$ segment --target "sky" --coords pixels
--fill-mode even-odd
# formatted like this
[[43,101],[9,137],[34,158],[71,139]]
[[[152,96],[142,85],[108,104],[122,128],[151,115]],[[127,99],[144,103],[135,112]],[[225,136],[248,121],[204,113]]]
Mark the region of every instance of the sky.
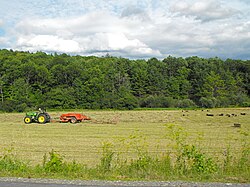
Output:
[[146,59],[154,57],[162,59],[168,56],[182,57],[197,56],[205,58],[216,57],[224,59],[228,58],[245,60],[250,58],[250,0],[123,0],[121,1],[115,0],[12,0],[0,0],[0,49],[9,49],[32,52],[41,51],[48,53],[64,53],[72,55],[79,55],[88,56],[92,55],[99,56],[109,55],[133,59]]

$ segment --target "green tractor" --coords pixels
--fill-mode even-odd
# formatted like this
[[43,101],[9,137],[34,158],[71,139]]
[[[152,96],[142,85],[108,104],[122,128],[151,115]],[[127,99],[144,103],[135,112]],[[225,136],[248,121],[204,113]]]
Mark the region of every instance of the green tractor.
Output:
[[39,112],[27,112],[25,118],[24,116],[24,121],[26,124],[30,124],[30,123],[34,122],[42,124],[49,123],[51,118],[49,114],[46,112],[40,109],[39,108]]

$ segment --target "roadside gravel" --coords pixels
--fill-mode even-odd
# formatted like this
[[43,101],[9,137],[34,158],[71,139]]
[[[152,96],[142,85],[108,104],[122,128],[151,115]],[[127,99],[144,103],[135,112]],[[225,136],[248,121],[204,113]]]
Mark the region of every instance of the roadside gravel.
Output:
[[141,186],[156,187],[160,186],[175,187],[250,187],[250,183],[247,184],[243,183],[216,183],[214,182],[210,183],[194,182],[172,181],[161,181],[157,182],[139,181],[111,181],[89,180],[68,180],[46,179],[34,179],[22,178],[18,178],[0,177],[0,182],[13,184],[22,184],[23,187],[26,183],[27,185],[25,186],[32,186],[29,184],[36,184],[39,186],[43,186],[41,185],[48,186],[63,186],[67,187],[67,186],[71,187],[76,186],[108,186],[131,187],[136,186],[140,187]]

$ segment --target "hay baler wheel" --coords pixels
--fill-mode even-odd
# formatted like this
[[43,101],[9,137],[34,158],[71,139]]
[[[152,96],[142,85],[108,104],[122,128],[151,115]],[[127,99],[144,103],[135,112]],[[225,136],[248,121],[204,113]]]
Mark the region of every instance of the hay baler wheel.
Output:
[[71,123],[76,123],[77,121],[78,120],[74,117],[71,117],[70,122]]
[[31,117],[26,116],[24,119],[24,121],[26,124],[30,124],[32,121]]

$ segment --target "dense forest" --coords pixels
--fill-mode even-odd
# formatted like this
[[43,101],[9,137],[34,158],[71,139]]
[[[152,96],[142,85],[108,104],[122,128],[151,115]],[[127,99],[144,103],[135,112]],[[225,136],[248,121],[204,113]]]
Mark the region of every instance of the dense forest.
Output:
[[10,112],[15,111],[20,112],[41,107],[52,109],[104,109],[108,108],[115,109],[132,109],[140,107],[154,108],[183,107],[217,107],[240,106],[250,106],[250,60],[235,60],[231,59],[223,60],[217,57],[206,59],[194,56],[186,58],[169,56],[162,60],[154,58],[146,60],[131,60],[119,57],[114,57],[107,55],[104,57],[94,57],[72,56],[65,54],[48,54],[41,52],[34,53],[17,51],[2,49],[0,52],[0,110]]

